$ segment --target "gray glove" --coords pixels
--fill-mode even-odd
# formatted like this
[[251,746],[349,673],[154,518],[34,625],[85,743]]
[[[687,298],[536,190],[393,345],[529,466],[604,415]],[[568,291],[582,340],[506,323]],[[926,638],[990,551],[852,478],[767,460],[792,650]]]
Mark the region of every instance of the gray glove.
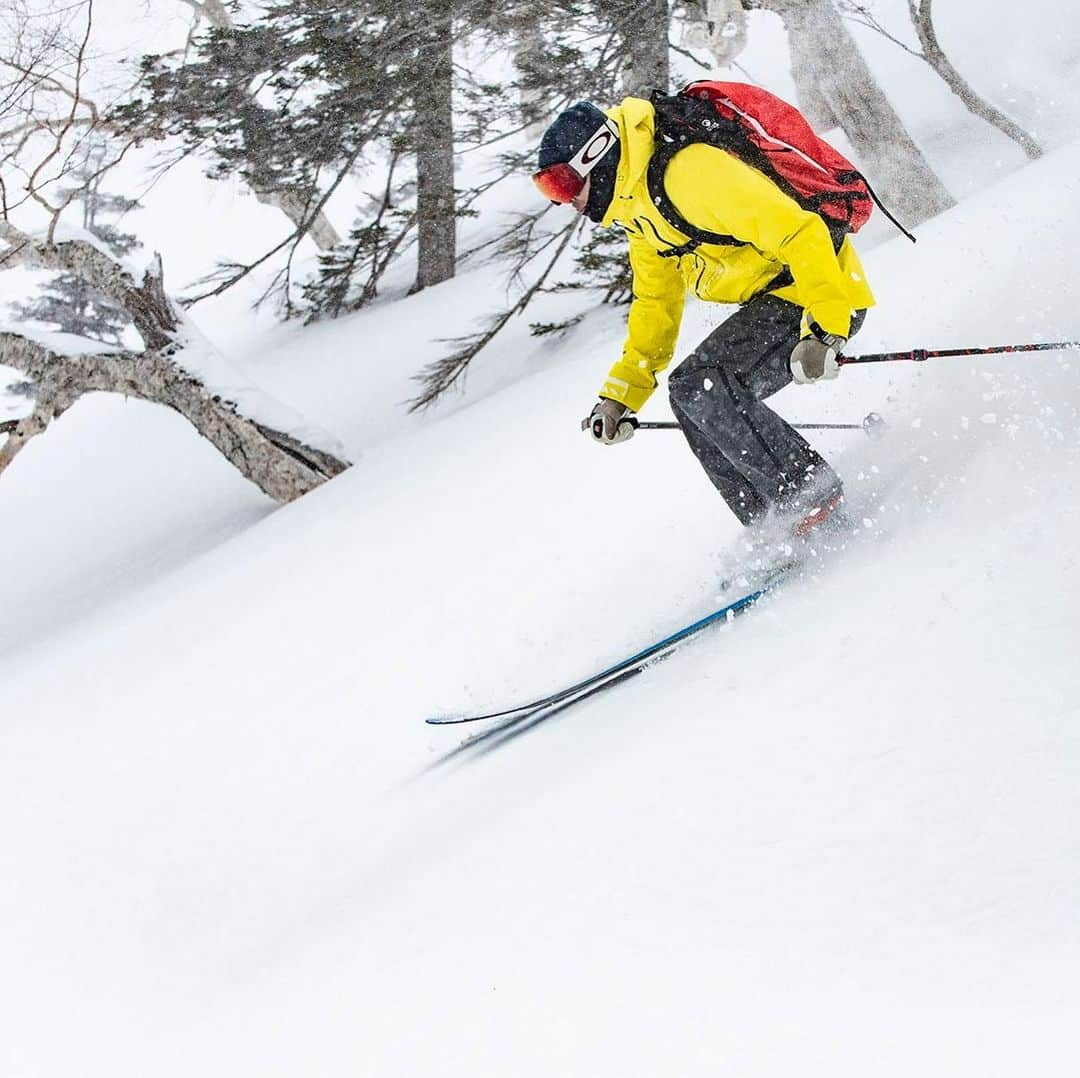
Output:
[[799,384],[806,384],[838,377],[840,368],[837,359],[848,342],[845,337],[829,334],[803,338],[792,351],[789,362],[794,381]]
[[625,405],[611,399],[601,398],[594,407],[588,417],[582,420],[581,429],[590,433],[594,440],[606,445],[613,445],[627,440],[632,437],[636,429],[634,423],[630,420],[631,412]]

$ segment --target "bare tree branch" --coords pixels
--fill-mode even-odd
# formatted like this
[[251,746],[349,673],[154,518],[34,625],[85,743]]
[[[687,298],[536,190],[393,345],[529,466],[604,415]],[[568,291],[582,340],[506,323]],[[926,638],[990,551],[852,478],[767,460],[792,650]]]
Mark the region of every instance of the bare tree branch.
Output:
[[93,24],[93,0],[86,0],[86,27],[79,45],[75,61],[74,85],[70,93],[71,103],[69,112],[60,129],[56,132],[52,149],[37,165],[28,178],[27,189],[31,197],[51,214],[49,229],[49,241],[51,242],[59,216],[67,201],[58,208],[54,207],[44,198],[39,189],[39,178],[49,163],[59,155],[63,146],[64,139],[76,117],[80,106],[82,81],[84,73],[83,67]]
[[[68,7],[32,12],[18,0],[15,9],[0,29],[4,35],[4,53],[0,61],[0,216],[9,220],[13,211],[28,202],[36,203],[47,213],[51,237],[64,210],[125,156],[134,140],[115,139],[115,132],[98,104],[85,93],[86,69],[90,58],[89,47],[94,28],[94,0],[82,0]],[[86,149],[91,140],[114,147],[101,161],[98,172],[72,188],[61,188],[58,183],[79,169],[86,158]],[[67,33],[81,15],[83,20],[78,38],[70,39]],[[43,29],[30,32],[31,24],[42,19],[50,20]]]
[[977,94],[950,61],[939,43],[933,21],[932,6],[933,0],[908,0],[909,11],[925,55],[926,60],[961,100],[969,111],[991,124],[1019,145],[1030,160],[1036,160],[1044,154],[1041,145],[1020,126]]
[[840,1],[840,10],[849,21],[872,30],[885,38],[895,45],[911,55],[921,60],[926,60],[926,56],[918,50],[913,48],[890,32],[877,18],[866,4]]
[[909,14],[921,46],[921,51],[913,48],[887,30],[866,4],[849,0],[841,0],[840,9],[850,21],[871,29],[913,56],[927,63],[962,101],[970,112],[989,123],[1020,145],[1029,159],[1038,159],[1043,153],[1041,145],[1019,125],[979,95],[958,71],[948,58],[938,40],[933,20],[932,0],[908,0]]

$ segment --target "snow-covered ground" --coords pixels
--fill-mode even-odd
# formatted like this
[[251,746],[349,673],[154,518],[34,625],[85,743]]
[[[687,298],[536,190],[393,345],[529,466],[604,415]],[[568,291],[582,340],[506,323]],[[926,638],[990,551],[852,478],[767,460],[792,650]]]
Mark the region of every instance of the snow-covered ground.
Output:
[[[707,610],[716,598],[718,557],[738,544],[738,529],[675,435],[644,435],[612,451],[590,446],[576,426],[621,335],[618,312],[599,312],[552,351],[516,354],[508,385],[493,373],[458,409],[367,446],[357,468],[276,513],[176,423],[139,404],[104,401],[72,411],[4,477],[5,520],[19,521],[4,556],[4,721],[0,725],[0,999],[0,1073],[15,1075],[664,1074],[1070,1075],[1080,1066],[1074,1007],[1080,987],[1080,667],[1077,663],[1078,357],[1072,353],[847,370],[835,386],[787,389],[776,406],[800,419],[858,418],[874,407],[892,423],[887,440],[823,434],[820,442],[870,511],[867,543],[652,671],[472,766],[428,775],[421,770],[460,735],[419,721],[432,710],[496,704],[560,684]],[[1080,147],[1072,146],[988,189],[922,230],[916,249],[898,239],[867,256],[880,304],[858,341],[860,350],[1080,336],[1072,295]],[[425,323],[465,293],[467,279],[398,304],[405,325]],[[328,403],[317,418],[357,445],[364,437]],[[719,317],[699,305],[687,317],[685,347]],[[100,547],[131,575],[100,580]],[[62,533],[34,532],[35,504]]]
[[[325,325],[273,327],[242,314],[243,295],[195,308],[199,324],[259,386],[342,439],[357,466],[296,504],[278,510],[170,412],[105,396],[82,402],[26,450],[0,480],[0,700],[0,1078],[475,1075],[1056,1077],[1080,1073],[1080,664],[1076,659],[1080,586],[1080,352],[854,368],[826,387],[790,387],[774,403],[795,420],[856,421],[876,409],[891,425],[884,441],[838,432],[816,436],[866,517],[852,551],[646,673],[467,767],[426,771],[463,733],[424,726],[425,714],[508,704],[569,682],[710,610],[742,534],[676,433],[645,433],[611,451],[591,445],[577,427],[621,341],[625,310],[599,309],[559,340],[529,337],[526,322],[566,312],[566,297],[546,297],[475,362],[464,393],[419,417],[404,414],[418,368],[504,299],[501,273],[488,266],[421,294]],[[1077,68],[1079,20],[1056,0],[1032,0],[1018,23],[1005,3],[941,8],[940,34],[957,63],[1057,150],[1035,165],[965,112],[916,60],[863,29],[858,40],[961,204],[920,230],[916,248],[877,227],[860,246],[879,301],[852,351],[1080,338],[1075,252],[1080,246]],[[223,187],[209,199],[193,165],[161,182],[145,213],[147,248],[161,247],[178,282],[204,271],[226,226],[258,251],[273,214]],[[776,19],[756,12],[746,69],[790,93],[769,65],[784,50]],[[692,304],[679,345],[684,355],[726,312]],[[531,196],[525,179],[498,194],[489,215]],[[208,205],[190,221],[175,210],[185,186]],[[906,4],[884,0],[874,8],[900,25]],[[26,404],[0,396],[0,420]],[[667,417],[661,392],[645,418]]]

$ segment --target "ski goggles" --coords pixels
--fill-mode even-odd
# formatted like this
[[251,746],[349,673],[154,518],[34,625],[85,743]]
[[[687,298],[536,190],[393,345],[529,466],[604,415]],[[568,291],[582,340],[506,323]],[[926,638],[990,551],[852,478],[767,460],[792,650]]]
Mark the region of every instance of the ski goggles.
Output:
[[566,204],[571,202],[581,191],[590,172],[619,139],[618,127],[613,120],[606,118],[603,125],[591,136],[569,162],[559,162],[540,170],[533,175],[533,181],[542,195],[554,204]]

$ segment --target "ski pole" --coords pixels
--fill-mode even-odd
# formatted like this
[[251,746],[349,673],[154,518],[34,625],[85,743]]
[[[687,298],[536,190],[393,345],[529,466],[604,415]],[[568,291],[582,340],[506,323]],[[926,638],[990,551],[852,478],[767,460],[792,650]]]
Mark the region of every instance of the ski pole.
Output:
[[932,358],[987,355],[1042,351],[1075,349],[1080,348],[1080,342],[1066,341],[1052,343],[1009,345],[975,348],[941,349],[934,350],[923,349],[851,356],[837,356],[837,363],[841,366],[874,363],[906,361],[923,362]]
[[[880,437],[886,425],[884,420],[877,412],[870,412],[861,423],[815,423],[793,424],[794,428],[798,430],[862,430],[872,437]],[[680,425],[676,422],[641,421],[631,417],[627,420],[638,430],[680,430]]]

